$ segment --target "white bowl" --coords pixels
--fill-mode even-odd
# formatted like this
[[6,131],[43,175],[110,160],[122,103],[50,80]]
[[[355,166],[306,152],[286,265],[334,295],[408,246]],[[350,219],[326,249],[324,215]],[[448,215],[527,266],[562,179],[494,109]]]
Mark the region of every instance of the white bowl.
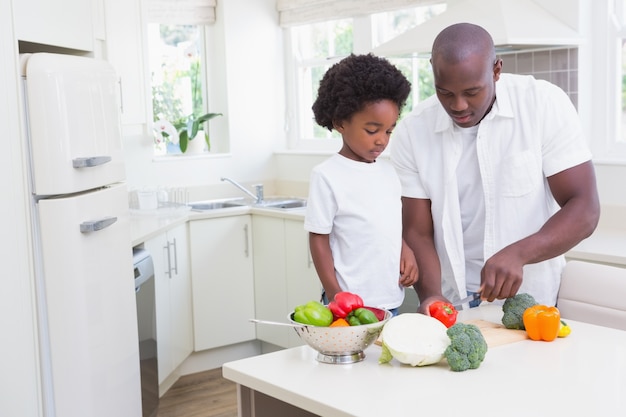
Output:
[[363,351],[368,347],[379,337],[384,325],[392,316],[391,312],[381,309],[377,309],[384,312],[384,319],[376,323],[354,326],[332,327],[321,327],[310,325],[303,325],[293,320],[293,312],[289,314],[288,318],[292,324],[302,325],[294,328],[299,337],[307,343],[312,348],[318,352],[317,358],[318,362],[338,364],[352,363],[364,360],[365,355]]

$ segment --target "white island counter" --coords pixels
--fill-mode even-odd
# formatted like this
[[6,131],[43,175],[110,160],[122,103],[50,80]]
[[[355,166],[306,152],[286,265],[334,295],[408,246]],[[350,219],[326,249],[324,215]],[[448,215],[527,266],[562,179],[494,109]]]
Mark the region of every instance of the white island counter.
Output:
[[[524,416],[623,415],[626,408],[626,332],[568,320],[573,331],[569,337],[551,342],[541,342],[526,340],[490,348],[480,368],[463,372],[451,372],[445,360],[436,365],[414,368],[395,361],[384,365],[377,364],[381,349],[378,345],[368,347],[364,361],[347,365],[322,364],[316,361],[316,352],[307,345],[223,364],[223,376],[239,384],[239,416],[322,416],[395,417],[443,414],[473,416]],[[486,305],[460,313],[460,320],[479,319],[500,323],[501,306]]]

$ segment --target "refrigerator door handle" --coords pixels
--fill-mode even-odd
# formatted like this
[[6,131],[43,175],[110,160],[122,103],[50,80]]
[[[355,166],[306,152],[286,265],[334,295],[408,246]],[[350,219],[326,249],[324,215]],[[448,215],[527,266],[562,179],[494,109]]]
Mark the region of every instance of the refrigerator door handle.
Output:
[[111,156],[97,156],[93,157],[81,157],[73,159],[72,162],[74,168],[82,168],[99,166],[109,162],[112,160]]
[[86,233],[95,232],[101,230],[110,226],[117,221],[117,217],[107,217],[98,220],[88,221],[84,222],[80,224],[80,233]]

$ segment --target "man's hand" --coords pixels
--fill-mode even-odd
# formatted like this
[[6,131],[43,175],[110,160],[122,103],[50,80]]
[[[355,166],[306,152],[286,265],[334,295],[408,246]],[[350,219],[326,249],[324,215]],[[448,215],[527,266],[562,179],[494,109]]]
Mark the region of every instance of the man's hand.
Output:
[[504,299],[514,296],[518,291],[521,286],[523,279],[523,262],[517,255],[514,246],[510,246],[503,249],[487,260],[481,272],[481,287],[479,291],[481,295],[481,299],[491,302],[497,299]]
[[449,300],[442,296],[433,296],[425,299],[421,301],[420,302],[417,313],[426,314],[424,315],[430,316],[430,312],[429,309],[430,305],[437,301],[442,301],[447,303],[451,303]]

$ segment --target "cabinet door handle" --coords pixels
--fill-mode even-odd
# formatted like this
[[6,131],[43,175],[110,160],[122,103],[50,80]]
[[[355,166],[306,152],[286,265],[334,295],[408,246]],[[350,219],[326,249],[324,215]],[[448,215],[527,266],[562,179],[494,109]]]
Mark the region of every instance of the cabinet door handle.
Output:
[[95,232],[107,228],[113,224],[117,221],[117,217],[107,217],[97,220],[81,222],[80,226],[80,233],[86,233]]
[[249,256],[249,243],[248,230],[248,226],[246,223],[244,226],[244,252],[247,259]]
[[120,77],[118,81],[120,97],[120,113],[123,114],[124,114],[124,99],[122,82],[122,78]]
[[83,168],[94,167],[105,164],[111,161],[113,157],[104,155],[106,156],[81,157],[75,158],[72,161],[73,168]]
[[171,280],[172,276],[171,258],[170,251],[170,243],[168,240],[166,244],[164,247],[164,249],[167,253],[167,266],[166,273]]
[[177,253],[177,249],[176,238],[174,238],[173,241],[172,245],[174,250],[174,272],[177,276],[178,274],[178,266]]

